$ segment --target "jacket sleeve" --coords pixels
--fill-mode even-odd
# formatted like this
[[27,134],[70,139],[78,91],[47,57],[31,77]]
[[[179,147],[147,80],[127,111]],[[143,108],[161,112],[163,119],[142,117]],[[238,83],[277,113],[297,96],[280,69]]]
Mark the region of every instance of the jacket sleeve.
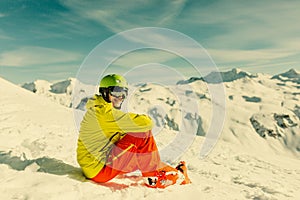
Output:
[[153,125],[152,121],[150,117],[146,115],[137,114],[133,113],[125,113],[121,111],[117,110],[116,109],[113,113],[113,116],[115,120],[116,124],[120,129],[121,132],[143,132],[148,131],[152,129]]

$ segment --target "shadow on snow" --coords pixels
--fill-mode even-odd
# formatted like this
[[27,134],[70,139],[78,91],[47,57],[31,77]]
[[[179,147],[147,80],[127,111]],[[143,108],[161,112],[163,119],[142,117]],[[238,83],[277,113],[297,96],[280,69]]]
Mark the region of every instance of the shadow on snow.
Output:
[[42,172],[50,174],[59,175],[67,175],[71,178],[83,182],[88,180],[84,177],[84,176],[80,168],[67,164],[60,160],[54,158],[44,157],[39,158],[31,160],[26,159],[26,157],[24,158],[19,157],[11,155],[11,152],[6,152],[0,151],[0,164],[5,164],[9,166],[13,169],[16,170],[21,171],[25,170],[28,166],[34,163],[36,163],[39,167],[38,172]]
[[86,179],[82,172],[80,168],[67,164],[60,160],[54,158],[44,157],[39,158],[31,160],[27,159],[24,155],[21,157],[11,155],[12,152],[6,152],[0,151],[0,164],[6,164],[11,168],[18,171],[23,171],[29,166],[35,163],[40,167],[36,172],[41,172],[56,175],[66,175],[70,178],[78,181],[85,182],[89,182],[110,188],[112,191],[121,190],[129,187],[130,186],[137,186],[137,181],[141,178],[138,176],[134,176],[128,177],[124,175],[115,177],[120,179],[127,178],[134,182],[130,184],[122,184],[111,181],[104,183],[95,183]]

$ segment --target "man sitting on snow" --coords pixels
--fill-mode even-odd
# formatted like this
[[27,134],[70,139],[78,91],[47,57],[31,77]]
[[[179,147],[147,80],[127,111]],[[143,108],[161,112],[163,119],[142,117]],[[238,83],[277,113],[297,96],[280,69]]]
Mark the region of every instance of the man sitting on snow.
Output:
[[187,171],[184,161],[174,168],[162,162],[153,136],[151,132],[152,126],[152,121],[148,116],[131,113],[125,113],[120,110],[122,104],[128,93],[128,84],[124,77],[114,74],[105,76],[101,81],[99,89],[100,95],[96,95],[88,101],[86,106],[87,110],[81,124],[78,141],[77,154],[77,159],[82,169],[84,174],[87,178],[100,183],[106,182],[119,175],[138,170],[142,171],[142,176],[147,178],[147,186],[156,188],[157,187],[163,188],[167,186],[175,183],[178,178],[178,170],[184,174],[185,179],[182,184],[190,182],[186,172]]

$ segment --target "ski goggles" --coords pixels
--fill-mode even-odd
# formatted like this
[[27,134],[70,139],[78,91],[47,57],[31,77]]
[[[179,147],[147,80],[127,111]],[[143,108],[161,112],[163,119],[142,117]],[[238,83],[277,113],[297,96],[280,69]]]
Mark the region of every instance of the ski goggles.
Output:
[[126,88],[115,86],[113,87],[109,87],[109,91],[110,95],[114,96],[113,97],[125,99],[127,97],[128,93],[128,89]]

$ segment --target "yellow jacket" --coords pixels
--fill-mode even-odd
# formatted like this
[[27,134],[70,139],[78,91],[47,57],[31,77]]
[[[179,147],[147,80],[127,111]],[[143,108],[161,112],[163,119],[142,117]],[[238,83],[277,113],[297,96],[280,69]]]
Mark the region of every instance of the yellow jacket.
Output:
[[148,116],[131,113],[125,113],[114,108],[111,103],[107,103],[101,96],[96,95],[88,101],[86,106],[87,110],[81,124],[78,141],[77,152],[77,160],[87,178],[93,178],[98,174],[105,164],[109,153],[113,144],[125,136],[129,132],[145,132],[152,129],[152,120]]

